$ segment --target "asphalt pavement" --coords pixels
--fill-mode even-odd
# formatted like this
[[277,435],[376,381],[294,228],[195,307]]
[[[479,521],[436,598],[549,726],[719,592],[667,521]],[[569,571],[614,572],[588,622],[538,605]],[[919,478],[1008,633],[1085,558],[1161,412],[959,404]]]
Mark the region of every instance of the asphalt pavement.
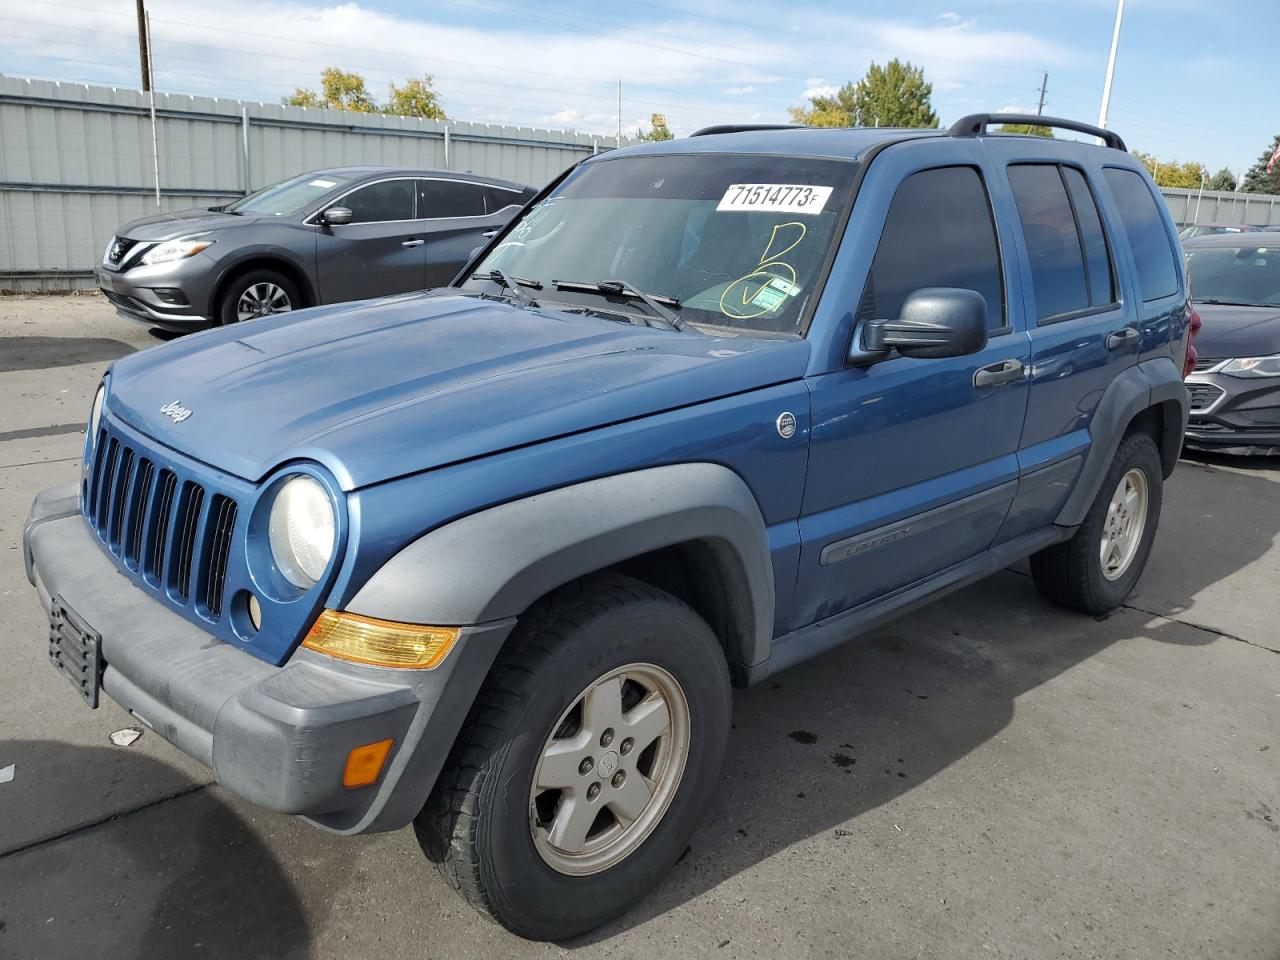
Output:
[[0,959],[269,958],[737,957],[1280,958],[1280,459],[1183,461],[1168,484],[1161,526],[1148,571],[1128,605],[1100,620],[1059,611],[1039,599],[1024,569],[1006,571],[735,697],[735,724],[719,797],[673,874],[630,915],[585,939],[560,945],[524,943],[472,913],[420,854],[411,831],[345,839],[241,802],[212,782],[209,772],[149,732],[128,747],[112,743],[110,733],[137,725],[109,700],[93,712],[46,662],[46,620],[22,570],[21,524],[38,489],[76,479],[84,422],[100,372],[114,359],[158,342],[142,327],[120,320],[98,296],[0,298],[0,778]]

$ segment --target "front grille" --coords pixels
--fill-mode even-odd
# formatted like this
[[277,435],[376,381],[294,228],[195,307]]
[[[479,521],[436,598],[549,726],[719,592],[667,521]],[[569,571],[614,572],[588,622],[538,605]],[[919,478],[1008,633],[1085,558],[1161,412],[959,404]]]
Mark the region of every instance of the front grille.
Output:
[[113,266],[119,266],[126,258],[128,254],[136,245],[138,241],[132,239],[114,236],[106,251],[105,262]]
[[113,431],[101,429],[82,493],[82,509],[88,524],[108,551],[120,560],[126,569],[179,606],[193,606],[203,618],[216,621],[222,616],[228,564],[237,514],[236,501],[221,493],[210,493],[200,481],[183,477]]
[[127,295],[123,295],[107,289],[103,288],[99,290],[105,298],[114,306],[127,312],[135,314],[140,314],[144,312],[140,304],[135,300]]
[[1195,372],[1202,372],[1222,363],[1222,359],[1208,358],[1198,358],[1193,368]]
[[1187,382],[1186,387],[1188,392],[1191,414],[1200,414],[1205,412],[1224,395],[1225,391],[1214,384],[1197,382]]

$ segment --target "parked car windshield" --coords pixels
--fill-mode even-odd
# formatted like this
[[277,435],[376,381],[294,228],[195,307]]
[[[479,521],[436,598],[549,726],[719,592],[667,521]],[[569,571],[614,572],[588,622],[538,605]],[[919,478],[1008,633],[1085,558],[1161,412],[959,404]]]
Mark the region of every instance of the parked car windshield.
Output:
[[1280,242],[1273,246],[1213,247],[1187,250],[1187,260],[1194,301],[1204,303],[1217,303],[1256,306],[1280,306]]
[[489,270],[542,285],[535,295],[544,306],[564,302],[605,310],[644,310],[639,303],[556,287],[557,281],[587,284],[616,281],[663,300],[686,322],[744,335],[799,335],[806,305],[815,297],[841,216],[849,203],[856,166],[853,162],[784,156],[694,154],[616,158],[585,164],[542,201],[524,213],[463,286],[483,290]]
[[272,185],[233,202],[224,208],[227,212],[282,216],[300,212],[316,200],[338,187],[350,182],[350,178],[313,173],[303,175]]

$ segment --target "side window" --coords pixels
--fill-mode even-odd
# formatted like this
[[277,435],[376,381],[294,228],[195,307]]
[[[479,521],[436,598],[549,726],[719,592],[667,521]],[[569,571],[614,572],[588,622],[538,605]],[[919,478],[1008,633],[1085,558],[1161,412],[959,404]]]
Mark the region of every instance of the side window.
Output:
[[1093,307],[1116,303],[1113,264],[1096,201],[1082,172],[1074,167],[1064,166],[1062,172],[1071,200],[1085,255],[1085,263],[1090,292],[1090,302]]
[[485,187],[484,191],[486,214],[492,214],[512,205],[522,205],[524,196],[520,193],[493,187]]
[[408,180],[388,180],[363,187],[346,196],[340,203],[352,210],[352,223],[364,223],[409,220],[414,219],[414,192],[412,182]]
[[911,175],[899,187],[893,198],[859,309],[859,319],[896,318],[908,294],[923,287],[954,287],[974,290],[983,295],[987,305],[989,331],[1005,326],[1002,270],[995,228],[986,188],[976,168],[961,166],[926,170]]
[[1029,258],[1038,321],[1043,322],[1064,315],[1089,309],[1091,302],[1083,245],[1060,169],[1055,165],[1011,165],[1007,172],[1018,210]]
[[431,219],[480,216],[485,215],[484,188],[480,185],[450,180],[419,180],[419,218]]
[[1176,294],[1178,288],[1178,274],[1173,248],[1155,200],[1144,179],[1132,170],[1109,167],[1104,169],[1104,176],[1120,211],[1126,234],[1136,262],[1140,295],[1145,302]]

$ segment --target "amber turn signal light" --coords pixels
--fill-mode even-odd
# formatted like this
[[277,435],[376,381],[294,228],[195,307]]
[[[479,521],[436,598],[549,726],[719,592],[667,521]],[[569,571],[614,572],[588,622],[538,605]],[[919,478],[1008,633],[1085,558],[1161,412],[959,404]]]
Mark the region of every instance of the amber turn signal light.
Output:
[[370,785],[377,781],[393,743],[392,738],[356,747],[350,751],[345,766],[342,785],[347,788],[356,788]]
[[318,617],[303,641],[303,646],[329,656],[353,662],[394,668],[432,669],[441,663],[451,650],[459,635],[458,628],[429,626],[388,621],[339,611],[325,610]]

